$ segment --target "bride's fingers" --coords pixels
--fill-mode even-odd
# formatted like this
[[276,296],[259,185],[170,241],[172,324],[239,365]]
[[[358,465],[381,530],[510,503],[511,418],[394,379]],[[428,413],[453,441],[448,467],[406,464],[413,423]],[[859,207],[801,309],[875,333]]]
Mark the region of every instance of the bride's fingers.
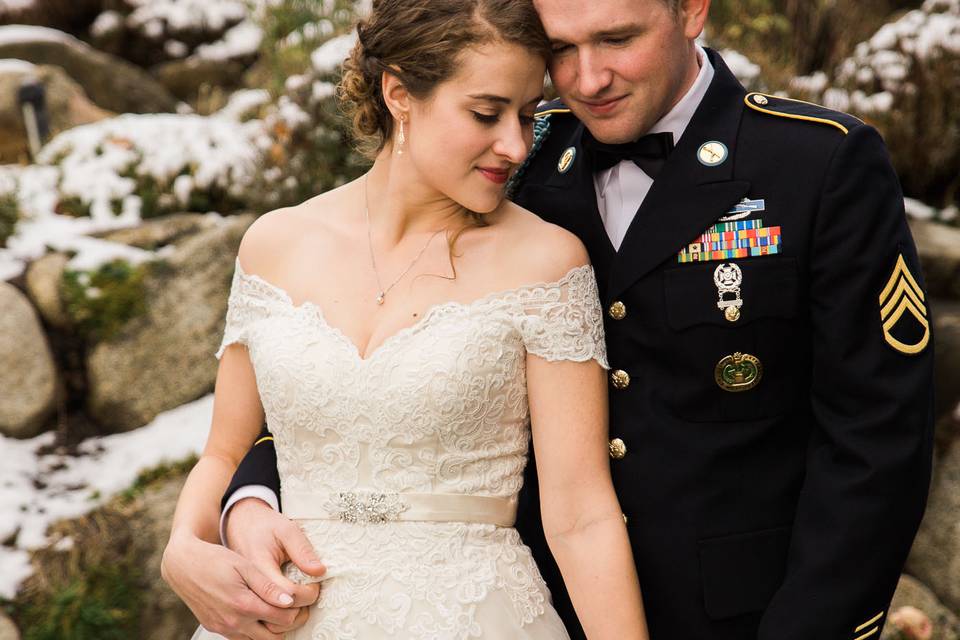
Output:
[[273,633],[287,633],[303,626],[307,621],[309,617],[309,607],[304,607],[297,609],[298,613],[293,622],[289,625],[275,625],[267,622],[264,626]]
[[283,640],[283,634],[270,631],[263,623],[258,622],[253,624],[250,628],[244,630],[244,633],[252,640]]
[[237,567],[237,571],[250,590],[242,600],[241,606],[244,617],[280,624],[289,623],[296,615],[289,609],[294,603],[293,596],[260,570],[251,562],[243,562]]

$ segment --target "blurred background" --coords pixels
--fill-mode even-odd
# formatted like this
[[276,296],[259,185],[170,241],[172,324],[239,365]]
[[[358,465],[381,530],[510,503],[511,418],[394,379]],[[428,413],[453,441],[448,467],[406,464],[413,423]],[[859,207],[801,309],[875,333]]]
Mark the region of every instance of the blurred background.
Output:
[[[158,566],[178,492],[207,435],[227,295],[239,240],[253,219],[272,208],[294,204],[359,175],[365,164],[353,151],[332,97],[340,63],[355,42],[349,26],[369,6],[353,0],[0,0],[0,640],[180,639],[189,637],[197,623],[160,579]],[[928,511],[898,590],[884,638],[960,640],[960,215],[960,0],[714,0],[705,43],[719,50],[747,87],[809,100],[852,113],[881,129],[907,195],[905,205],[918,246],[935,317],[937,364],[937,460]]]

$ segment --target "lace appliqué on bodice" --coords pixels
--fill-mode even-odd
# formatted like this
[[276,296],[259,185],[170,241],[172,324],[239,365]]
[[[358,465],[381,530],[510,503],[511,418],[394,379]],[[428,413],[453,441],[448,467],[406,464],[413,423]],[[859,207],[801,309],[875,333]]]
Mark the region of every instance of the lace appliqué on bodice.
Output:
[[[295,305],[283,289],[242,270],[238,259],[232,283],[223,341],[216,357],[235,341],[247,345],[269,428],[274,435],[283,493],[332,495],[338,492],[433,493],[515,498],[521,487],[530,439],[526,378],[527,353],[549,360],[596,361],[608,369],[603,334],[602,315],[592,266],[575,267],[559,280],[496,292],[470,303],[448,302],[431,307],[417,323],[396,333],[365,359],[344,334],[327,323],[319,306],[309,302]],[[320,602],[307,627],[292,637],[300,639],[399,637],[420,638],[518,637],[520,627],[532,632],[540,624],[555,630],[538,638],[566,638],[530,554],[512,528],[453,522],[354,523],[326,520],[298,521],[329,568]]]

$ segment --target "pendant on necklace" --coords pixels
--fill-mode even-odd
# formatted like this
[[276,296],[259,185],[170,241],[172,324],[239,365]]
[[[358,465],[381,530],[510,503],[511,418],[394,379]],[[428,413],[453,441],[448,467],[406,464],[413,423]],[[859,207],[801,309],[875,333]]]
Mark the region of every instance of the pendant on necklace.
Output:
[[385,298],[385,294],[386,293],[382,292],[377,296],[376,301],[378,305],[383,305],[384,303]]

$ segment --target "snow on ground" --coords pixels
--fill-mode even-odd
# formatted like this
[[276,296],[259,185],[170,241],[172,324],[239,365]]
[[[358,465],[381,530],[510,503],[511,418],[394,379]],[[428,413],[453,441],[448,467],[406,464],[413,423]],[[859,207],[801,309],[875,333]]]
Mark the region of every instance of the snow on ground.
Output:
[[261,28],[251,21],[243,21],[227,31],[220,40],[213,43],[199,46],[196,51],[196,55],[202,59],[222,61],[254,55],[258,50],[263,38],[263,32]]
[[343,35],[330,39],[314,51],[311,55],[311,60],[314,70],[319,73],[330,73],[337,69],[350,54],[358,38],[355,30]]
[[8,25],[0,27],[0,44],[17,44],[41,41],[50,42],[58,42],[73,46],[87,47],[89,46],[67,33],[51,28],[27,25]]
[[126,0],[127,4],[137,7],[126,20],[128,25],[134,27],[144,27],[151,23],[163,22],[173,31],[220,31],[247,18],[250,9],[243,0]]
[[131,486],[140,472],[165,463],[177,462],[200,453],[206,441],[212,417],[213,396],[209,395],[160,415],[149,424],[131,432],[89,439],[80,445],[81,455],[71,456],[56,452],[38,456],[37,450],[50,445],[54,435],[48,432],[30,440],[17,440],[0,437],[0,457],[4,462],[0,469],[0,539],[8,539],[17,532],[15,548],[0,546],[0,597],[12,598],[23,580],[30,575],[29,551],[49,545],[46,533],[48,526],[61,519],[79,517],[102,505],[115,495]]
[[[27,261],[41,257],[49,247],[62,251],[77,251],[70,268],[91,269],[117,256],[139,264],[153,254],[84,236],[95,232],[133,226],[141,222],[141,198],[136,194],[137,182],[128,175],[132,168],[138,176],[150,176],[169,198],[177,198],[185,206],[192,192],[216,187],[238,195],[254,180],[264,141],[264,124],[261,120],[237,121],[255,105],[267,99],[263,92],[242,92],[224,110],[211,116],[164,114],[130,114],[71,129],[54,138],[38,155],[38,164],[27,167],[0,166],[0,193],[16,193],[23,217],[4,249],[0,247],[0,280],[8,280],[21,274]],[[55,213],[59,200],[74,198],[90,205],[90,215],[76,218]]]
[[36,66],[30,62],[17,59],[8,59],[0,59],[0,73],[31,73],[36,70]]

